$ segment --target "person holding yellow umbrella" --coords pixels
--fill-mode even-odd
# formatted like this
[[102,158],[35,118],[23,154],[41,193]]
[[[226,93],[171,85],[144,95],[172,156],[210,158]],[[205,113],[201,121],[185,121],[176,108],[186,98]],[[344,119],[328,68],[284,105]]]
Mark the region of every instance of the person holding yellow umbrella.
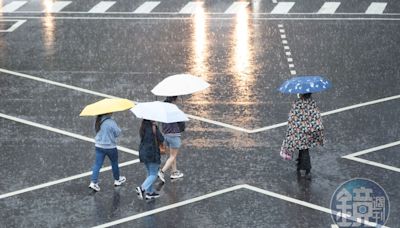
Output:
[[121,186],[126,180],[125,176],[120,176],[118,161],[118,152],[116,142],[117,137],[121,135],[121,130],[114,119],[112,119],[112,113],[129,109],[133,107],[134,103],[126,99],[114,98],[108,98],[92,104],[85,107],[79,116],[96,116],[95,127],[96,136],[95,137],[95,162],[92,169],[92,175],[89,187],[90,188],[97,192],[101,190],[98,184],[98,180],[99,172],[106,156],[110,159],[111,163],[114,180],[114,186]]

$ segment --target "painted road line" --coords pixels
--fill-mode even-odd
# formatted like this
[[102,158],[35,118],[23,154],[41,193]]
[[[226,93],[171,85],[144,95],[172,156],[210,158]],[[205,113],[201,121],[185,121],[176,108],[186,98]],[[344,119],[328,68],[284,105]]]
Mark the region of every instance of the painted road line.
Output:
[[[0,72],[2,72],[8,75],[12,75],[21,77],[46,83],[65,88],[74,90],[85,93],[103,97],[108,98],[119,98],[114,96],[113,96],[93,91],[74,86],[72,86],[65,84],[45,79],[38,77],[17,72],[4,69],[0,68]],[[187,115],[189,118],[198,120],[216,125],[228,128],[235,130],[244,132],[248,133],[251,131],[246,129],[227,124],[220,122],[196,116],[191,115]]]
[[[57,82],[25,74],[21,73],[0,68],[0,72],[6,73],[4,74],[8,75],[12,75],[30,79],[62,87],[82,92],[99,96],[109,98],[119,98],[114,96],[113,96],[93,91],[85,89],[78,87],[72,86]],[[188,115],[189,118],[209,123],[239,131],[247,133],[256,133],[273,129],[281,127],[287,125],[287,122],[280,123],[264,127],[251,130],[235,126],[220,122],[192,115]],[[358,108],[376,104],[398,99],[400,98],[400,95],[396,95],[394,96],[388,97],[366,102],[337,109],[322,113],[321,115],[325,116],[342,112]]]
[[[388,97],[375,100],[358,104],[345,107],[333,110],[327,112],[321,113],[322,116],[326,116],[342,112],[350,110],[367,106],[385,102],[393,100],[400,99],[400,95],[396,95],[394,96]],[[269,130],[287,125],[287,122],[283,122],[278,124],[277,124],[260,128],[252,130],[248,133],[256,133]]]
[[396,95],[394,96],[388,97],[375,100],[362,103],[345,107],[322,113],[321,115],[324,116],[330,115],[332,114],[341,112],[357,108],[364,107],[370,105],[376,104],[393,100],[398,99],[400,98],[400,95]]
[[[253,16],[252,20],[269,21],[400,21],[400,18],[386,17],[392,15],[395,16],[400,16],[400,14],[389,14],[387,13],[383,14],[385,17],[360,17],[366,13],[350,13],[346,14],[342,13],[344,15],[355,15],[358,17],[258,17],[258,15],[264,16],[270,13],[263,14],[261,13],[252,14]],[[169,17],[163,16],[145,17],[135,16],[131,17],[125,16],[124,17],[118,16],[103,16],[99,17],[91,16],[61,16],[53,15],[51,19],[58,20],[175,20],[179,21],[186,20],[194,20],[189,16]],[[4,19],[45,19],[47,16],[26,16],[3,16]],[[234,17],[208,17],[207,20],[222,20],[229,21],[235,19]],[[64,11],[60,13],[67,14],[89,14],[86,12],[70,12]],[[306,15],[308,16],[316,13],[291,13],[291,15]],[[153,14],[175,15],[178,13],[167,13],[157,12]],[[38,12],[21,11],[21,13],[28,13],[37,14]],[[114,14],[133,14],[131,13],[124,13],[114,12]],[[221,13],[212,14],[212,15],[217,15]],[[107,13],[113,14],[111,11]]]
[[160,4],[160,2],[158,1],[148,1],[144,3],[136,9],[133,13],[144,14],[151,13],[152,10]]
[[100,2],[88,11],[90,13],[103,13],[105,12],[110,8],[117,2],[114,1],[102,1]]
[[0,8],[1,10],[2,8],[2,12],[7,13],[16,11],[18,9],[27,3],[27,1],[14,1]]
[[316,13],[321,14],[334,14],[340,5],[342,3],[338,2],[325,2],[318,12]]
[[[92,171],[91,171],[80,174],[61,179],[53,181],[27,188],[19,190],[4,194],[0,195],[0,199],[2,199],[13,196],[32,191],[44,188],[62,183],[81,178],[86,177],[92,175]],[[134,164],[139,162],[139,158],[131,161],[125,162],[119,164],[119,167],[122,167]],[[108,171],[112,169],[111,166],[100,168],[100,172]]]
[[56,2],[52,2],[47,5],[45,10],[43,12],[51,13],[55,13],[59,12],[64,8],[73,2],[69,1],[54,1]]
[[9,21],[11,22],[15,22],[14,24],[7,29],[3,30],[0,30],[0,32],[12,32],[14,31],[20,26],[28,20],[6,20],[0,19],[0,22],[5,22]]
[[[379,224],[373,222],[365,221],[360,218],[355,218],[350,215],[341,213],[341,212],[334,211],[330,209],[304,201],[300,200],[280,194],[266,190],[260,188],[245,184],[243,188],[250,190],[269,196],[289,202],[296,204],[316,210],[340,217],[349,219],[350,220],[367,225],[375,227]],[[389,228],[385,226],[380,226],[378,227],[382,227]]]
[[293,6],[294,6],[295,2],[279,2],[274,8],[271,12],[271,14],[286,14],[290,11]]
[[190,199],[158,208],[134,215],[121,219],[111,222],[96,226],[93,228],[103,228],[113,226],[144,217],[155,214],[172,209],[186,205],[200,201],[213,197],[230,192],[243,188],[243,185],[237,185],[232,187],[217,191],[200,196]]
[[389,170],[397,172],[400,172],[400,168],[395,167],[387,165],[372,161],[356,157],[346,157],[346,156],[342,158],[344,158],[350,160],[351,160],[373,166]]
[[203,8],[203,6],[204,2],[190,2],[186,4],[179,12],[179,14],[193,14],[197,12],[198,10]]
[[373,152],[381,150],[392,147],[400,145],[400,141],[395,141],[397,142],[394,142],[386,144],[371,148],[357,152],[347,155],[341,157],[344,158],[354,157],[367,154]]
[[[85,141],[93,143],[95,143],[94,139],[84,136],[66,131],[59,129],[51,127],[41,124],[30,121],[0,113],[0,117],[20,123],[21,123],[39,128],[53,132],[67,136]],[[125,147],[117,146],[117,149],[124,152],[138,156],[138,151],[132,150]]]
[[249,2],[235,2],[226,10],[225,10],[224,14],[236,14],[245,9],[249,4]]
[[247,133],[251,133],[251,130],[250,130],[243,128],[239,127],[224,123],[217,121],[212,120],[201,117],[188,114],[185,114],[191,119],[195,119],[204,122],[212,124],[223,127],[238,131],[244,132]]
[[382,14],[386,7],[387,3],[383,2],[375,2],[371,3],[365,13],[368,14]]
[[12,75],[29,79],[50,84],[61,87],[74,90],[85,93],[103,97],[108,98],[117,98],[119,97],[111,96],[106,94],[93,91],[65,84],[49,80],[38,77],[33,76],[26,74],[21,73],[0,68],[0,72],[2,72],[6,74]]
[[[155,214],[190,204],[204,200],[209,198],[214,197],[227,193],[242,189],[253,191],[272,197],[292,203],[309,208],[330,214],[356,221],[368,225],[376,226],[377,224],[353,218],[349,215],[340,213],[324,207],[307,202],[276,193],[259,188],[245,184],[241,185],[238,185],[217,191],[200,196],[190,199],[158,208],[134,215],[113,221],[111,222],[96,226],[93,228],[104,228],[124,223]],[[388,227],[382,226],[386,228]]]

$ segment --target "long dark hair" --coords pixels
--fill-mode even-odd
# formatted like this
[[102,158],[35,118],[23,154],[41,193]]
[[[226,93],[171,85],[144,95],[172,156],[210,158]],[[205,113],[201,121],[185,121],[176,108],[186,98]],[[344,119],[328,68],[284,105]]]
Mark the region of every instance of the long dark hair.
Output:
[[98,133],[100,129],[101,124],[101,120],[103,116],[104,115],[99,115],[96,117],[95,126],[95,132]]
[[152,126],[152,124],[150,120],[143,119],[139,130],[139,134],[141,139],[143,139],[145,133],[145,129]]
[[165,98],[164,102],[171,103],[175,102],[177,100],[177,96],[169,96],[171,97],[166,97],[166,100]]
[[312,94],[313,93],[306,93],[304,94],[300,94],[300,98],[304,99],[305,100],[310,99]]

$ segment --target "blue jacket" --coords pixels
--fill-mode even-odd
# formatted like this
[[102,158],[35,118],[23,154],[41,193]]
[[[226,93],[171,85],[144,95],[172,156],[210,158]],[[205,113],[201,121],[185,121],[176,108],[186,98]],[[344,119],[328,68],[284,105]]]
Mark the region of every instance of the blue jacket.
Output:
[[[154,134],[151,126],[150,125],[146,127],[144,131],[144,135],[141,141],[139,148],[139,156],[140,162],[147,163],[155,163],[160,164],[161,162],[159,149],[158,144],[156,145]],[[157,126],[156,131],[156,135],[160,143],[163,143],[164,139],[163,135],[162,135]]]
[[102,122],[100,128],[95,137],[95,146],[100,148],[109,149],[115,148],[117,147],[116,142],[116,138],[120,135],[121,131],[121,130],[118,126],[115,121],[108,116],[103,116],[102,118]]

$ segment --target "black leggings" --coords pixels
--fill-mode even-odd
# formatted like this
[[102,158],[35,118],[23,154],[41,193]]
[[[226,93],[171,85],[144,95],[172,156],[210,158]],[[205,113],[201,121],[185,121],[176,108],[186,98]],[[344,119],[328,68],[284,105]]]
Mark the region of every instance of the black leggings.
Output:
[[297,170],[306,170],[306,173],[309,173],[311,169],[311,163],[310,159],[309,150],[307,149],[303,149],[305,150],[299,150],[299,155],[297,159]]

